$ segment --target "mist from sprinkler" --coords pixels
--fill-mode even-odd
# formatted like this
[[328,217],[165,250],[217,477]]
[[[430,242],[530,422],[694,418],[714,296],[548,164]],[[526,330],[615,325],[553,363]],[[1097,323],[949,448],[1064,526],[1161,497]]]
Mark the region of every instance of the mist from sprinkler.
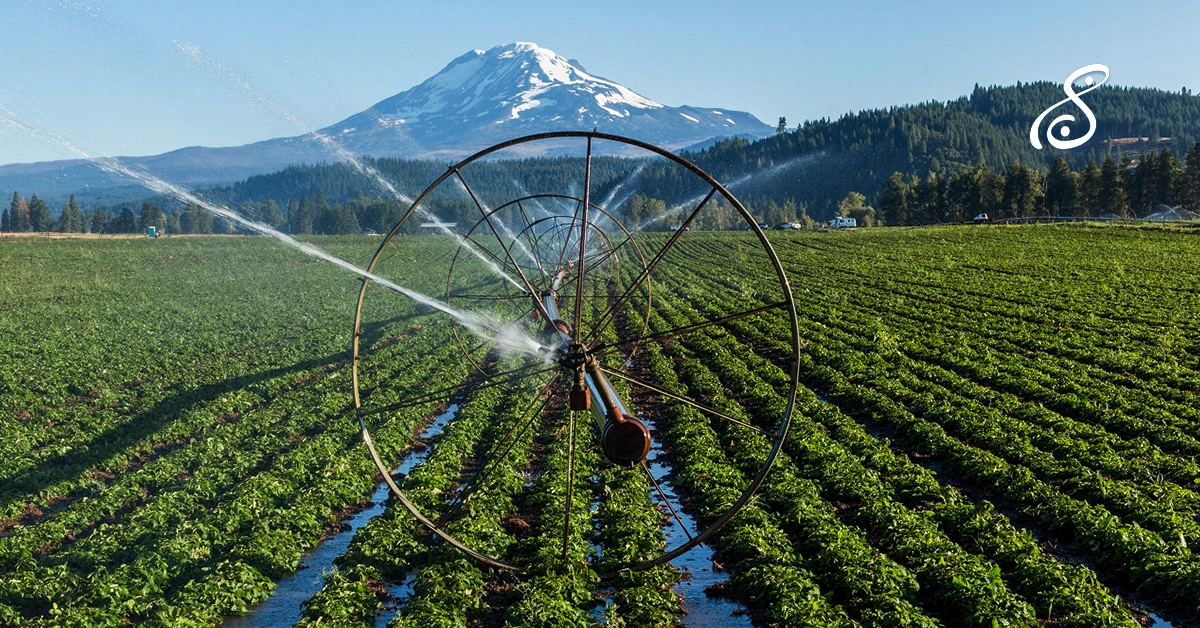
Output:
[[281,242],[306,254],[326,261],[405,296],[417,302],[449,315],[477,336],[494,343],[503,351],[535,355],[545,358],[544,348],[540,343],[524,334],[514,325],[507,325],[477,313],[460,311],[440,301],[360,268],[313,245],[299,241],[265,224],[248,219],[228,208],[208,201],[181,187],[144,172],[132,169],[112,157],[92,155],[56,133],[22,123],[9,111],[0,109],[0,121],[16,127],[36,136],[56,143],[109,173],[131,178],[150,190],[196,205],[256,232],[270,236]]
[[[330,136],[315,130],[309,130],[311,126],[281,103],[256,88],[235,72],[220,62],[208,56],[195,45],[185,42],[177,43],[177,47],[196,63],[232,83],[257,102],[267,107],[305,133],[318,141],[340,159],[348,163],[363,176],[373,180],[396,199],[406,203],[411,207],[415,200],[399,190],[374,166],[365,162]],[[483,262],[497,275],[523,291],[524,286],[504,271],[494,262],[470,244],[466,239],[450,230],[447,223],[421,205],[415,210],[445,234],[454,238],[461,247],[465,248]]]

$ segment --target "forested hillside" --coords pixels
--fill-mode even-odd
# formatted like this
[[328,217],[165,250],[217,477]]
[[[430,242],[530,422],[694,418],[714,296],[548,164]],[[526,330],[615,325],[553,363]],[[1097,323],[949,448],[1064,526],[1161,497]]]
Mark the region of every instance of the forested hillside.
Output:
[[[993,218],[1046,215],[1139,217],[1167,204],[1200,211],[1200,98],[1187,91],[1103,86],[1083,98],[1098,119],[1094,139],[1074,150],[1034,149],[1029,142],[1029,125],[1042,111],[1062,98],[1062,86],[1047,81],[1004,87],[975,88],[972,94],[946,103],[937,101],[850,113],[836,120],[815,120],[755,142],[735,138],[683,156],[713,174],[749,206],[758,218],[771,222],[825,220],[836,214],[853,214],[868,224],[919,224],[964,221],[983,211]],[[366,165],[381,174],[399,194],[346,163],[293,166],[276,173],[255,176],[230,186],[200,191],[201,195],[297,233],[346,233],[387,230],[407,207],[406,202],[447,171],[448,162],[368,158]],[[706,192],[661,159],[598,157],[592,162],[592,199],[640,221]],[[464,173],[473,189],[489,206],[536,192],[582,195],[582,156],[474,162]],[[81,207],[93,221],[82,220],[83,231],[103,222],[143,226],[131,215],[146,199],[131,195],[127,201],[112,197]],[[468,195],[449,192],[430,199],[430,207],[442,220],[474,222],[478,213]],[[203,220],[182,221],[185,208],[170,199],[150,198],[170,217],[179,216],[181,230],[209,228]],[[20,224],[12,217],[3,230],[38,229],[22,215]],[[46,215],[39,224],[65,228],[76,223]],[[724,228],[738,223],[731,217],[703,228]],[[19,203],[15,197],[9,215],[17,217]],[[45,204],[56,209],[64,202],[52,199]],[[1060,111],[1078,114],[1069,104]],[[670,219],[654,223],[667,229]]]
[[[849,191],[858,191],[877,204],[892,173],[927,179],[932,172],[942,178],[983,165],[1003,174],[1018,162],[1045,176],[1060,157],[1076,172],[1082,172],[1090,161],[1100,166],[1108,155],[1125,170],[1138,166],[1143,151],[1169,149],[1178,162],[1200,137],[1200,98],[1187,91],[1167,92],[1156,89],[1103,86],[1084,97],[1098,119],[1094,139],[1075,150],[1033,149],[1028,140],[1029,126],[1039,113],[1063,97],[1061,85],[1044,81],[1003,87],[976,87],[972,94],[947,103],[937,101],[850,113],[836,120],[809,120],[793,130],[754,142],[743,139],[728,140],[685,156],[731,186],[733,192],[753,206],[782,205],[790,199],[815,219],[829,218]],[[368,196],[379,193],[376,185],[346,166],[314,166],[255,177],[218,192],[217,196],[231,202],[275,200],[283,204],[302,195],[311,197],[322,188],[330,200],[349,201],[362,189]],[[637,172],[630,185],[645,195],[673,202],[694,195],[664,162],[604,158],[593,163],[601,199],[625,175]],[[580,184],[581,158],[561,158],[498,163],[480,168],[478,188],[511,198],[506,171],[535,168],[548,189],[568,190]],[[445,164],[385,159],[375,165],[410,195],[444,172]]]
[[[871,199],[878,199],[889,176],[896,172],[926,177],[932,172],[943,176],[982,163],[1002,172],[1018,161],[1041,172],[1048,172],[1057,158],[1064,157],[1072,168],[1080,171],[1090,160],[1100,164],[1109,153],[1119,165],[1124,152],[1134,156],[1145,146],[1170,149],[1182,157],[1200,137],[1200,98],[1186,91],[1172,92],[1146,88],[1102,87],[1084,97],[1097,119],[1097,129],[1092,141],[1074,150],[1034,149],[1028,141],[1029,125],[1043,110],[1064,97],[1061,84],[1038,82],[1005,87],[976,88],[971,95],[948,102],[935,101],[914,105],[863,111],[837,119],[806,122],[797,129],[755,142],[731,141],[721,143],[691,158],[718,177],[729,181],[754,170],[775,169],[750,189],[737,191],[742,198],[791,199],[807,204],[813,216],[827,216],[850,189],[861,192]],[[1145,142],[1129,143],[1118,138],[1146,138]],[[1064,105],[1061,112],[1079,114],[1071,105]]]

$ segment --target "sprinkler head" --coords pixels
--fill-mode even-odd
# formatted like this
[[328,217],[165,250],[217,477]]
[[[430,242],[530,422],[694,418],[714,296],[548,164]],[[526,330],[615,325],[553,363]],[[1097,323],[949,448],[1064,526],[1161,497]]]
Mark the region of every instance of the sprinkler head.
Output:
[[572,411],[588,411],[591,407],[591,402],[590,393],[585,384],[583,371],[578,369],[572,389],[569,393],[569,406]]
[[585,388],[581,389],[574,389],[569,392],[569,406],[572,411],[585,411],[589,410],[591,406],[590,399],[590,392]]

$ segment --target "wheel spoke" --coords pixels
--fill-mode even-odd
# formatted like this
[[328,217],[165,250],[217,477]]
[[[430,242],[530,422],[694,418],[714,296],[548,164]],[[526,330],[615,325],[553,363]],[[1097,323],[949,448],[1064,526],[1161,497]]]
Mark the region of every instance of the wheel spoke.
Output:
[[677,511],[651,473],[644,459],[640,462],[640,467],[657,492],[660,498],[670,511],[674,518],[690,541],[694,538],[682,520]]
[[606,374],[626,381],[660,395],[674,400],[694,408],[709,415],[737,424],[760,433],[774,440],[774,435],[746,422],[728,415],[720,411],[675,394],[653,385],[612,369],[603,366],[599,369]]
[[573,323],[572,327],[577,335],[580,333],[583,308],[583,295],[586,271],[586,248],[588,225],[590,197],[592,151],[592,138],[588,135],[585,165],[584,189],[579,237],[578,274],[575,296]]
[[666,254],[672,249],[695,218],[717,191],[717,187],[712,187],[710,191],[674,233],[668,241],[615,303],[603,314],[597,320],[597,324],[588,343],[594,343],[612,323],[616,317],[616,312],[620,310],[632,295],[634,291],[643,281],[647,281],[650,275]]
[[[500,462],[504,460],[540,415],[549,399],[549,392],[560,375],[556,372],[533,399],[506,434],[497,440],[486,456],[480,469],[464,486],[451,502],[447,511],[436,522],[439,527],[452,518],[461,508],[475,491],[482,486],[491,472],[500,466]],[[497,454],[502,448],[502,453]]]
[[[453,336],[463,350],[466,358],[474,364],[479,371],[484,372],[479,363],[471,356],[480,349],[487,347],[490,341],[482,338],[476,338],[471,349],[468,350],[457,326],[450,329]],[[502,329],[506,329],[512,326],[522,319],[526,317],[535,310],[532,308],[529,310],[522,310],[518,302],[514,301],[512,305],[516,306],[518,311],[516,315],[510,318],[506,316],[503,320]]]
[[533,234],[530,232],[531,224],[521,202],[517,201],[517,209],[522,222],[522,233],[530,247],[530,254],[537,266],[537,270],[539,270],[544,278],[549,278],[543,264],[540,253],[533,241]]
[[462,237],[476,246],[476,250],[486,255],[490,258],[502,268],[508,264],[508,261],[499,257],[486,247],[473,238],[471,234],[468,234]]
[[564,238],[563,246],[559,256],[556,268],[561,268],[563,265],[566,258],[567,251],[569,250],[570,238],[576,222],[579,220],[579,214],[581,206],[580,202],[576,200],[576,207],[571,220],[567,227],[567,232]]
[[507,258],[514,268],[532,299],[536,309],[549,321],[549,316],[544,306],[538,298],[537,292],[522,270],[520,265],[516,262],[507,246],[505,246],[504,242],[491,219],[489,213],[483,206],[474,192],[467,183],[460,170],[455,168],[454,173],[487,223],[494,237]]
[[[587,266],[586,273],[589,274],[596,270],[599,266],[612,257],[617,252],[618,248],[613,248],[600,259],[594,261]],[[563,282],[560,287],[560,292],[565,292],[567,288],[577,284],[577,276],[569,276],[565,277]],[[595,236],[599,238],[607,245],[610,243],[606,235],[597,228]],[[628,238],[620,245],[623,246],[629,241],[629,238]],[[585,294],[583,298],[592,298]],[[606,299],[610,297],[605,296]]]

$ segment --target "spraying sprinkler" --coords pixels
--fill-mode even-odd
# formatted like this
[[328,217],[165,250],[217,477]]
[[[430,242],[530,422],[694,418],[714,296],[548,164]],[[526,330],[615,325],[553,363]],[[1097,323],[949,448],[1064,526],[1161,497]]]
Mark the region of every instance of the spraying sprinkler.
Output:
[[[396,498],[433,536],[489,566],[520,572],[516,559],[468,540],[476,504],[493,490],[513,490],[512,477],[539,477],[564,464],[546,457],[566,454],[566,483],[551,492],[564,498],[561,559],[569,562],[580,535],[591,535],[593,523],[580,507],[604,496],[588,493],[607,465],[645,476],[651,517],[664,517],[665,548],[604,571],[604,576],[662,565],[712,537],[746,504],[763,483],[786,438],[798,382],[799,333],[794,301],[783,269],[766,236],[742,204],[709,174],[669,151],[632,139],[593,131],[548,133],[514,139],[481,151],[451,166],[416,199],[408,212],[383,239],[367,271],[378,274],[435,272],[438,256],[427,243],[442,236],[400,237],[407,221],[436,199],[465,198],[479,218],[444,245],[454,251],[445,262],[446,282],[441,304],[449,310],[497,322],[483,335],[453,316],[439,318],[458,354],[440,367],[430,362],[428,391],[392,391],[386,374],[393,363],[387,341],[367,341],[364,328],[381,338],[407,338],[405,317],[364,320],[368,303],[386,306],[387,292],[368,302],[369,282],[360,289],[354,327],[352,372],[355,408],[368,452]],[[497,400],[487,429],[472,443],[469,457],[437,504],[408,498],[402,478],[395,478],[371,434],[392,417],[411,408],[469,404],[477,397]],[[711,351],[724,334],[766,325],[791,332],[757,359],[781,372],[771,382],[786,403],[740,411],[715,403],[706,387],[689,388],[663,370],[679,369],[693,352]],[[753,446],[758,466],[726,508],[688,523],[679,515],[684,506],[659,485],[670,449],[698,446],[678,440],[700,428],[711,431],[725,448]],[[638,150],[681,170],[678,179],[692,182],[684,197],[690,200],[677,232],[644,232],[624,226],[623,207],[597,204],[595,198],[629,197],[641,165],[622,181],[593,181],[592,158],[597,145]],[[564,142],[577,142],[582,157],[578,180],[567,185],[569,192],[537,190],[537,180],[518,181],[522,196],[503,200],[487,199],[474,186],[472,165],[519,146],[517,154],[531,154],[543,142],[560,151]],[[700,286],[693,274],[704,265],[734,272],[732,278]],[[733,218],[750,231],[706,232],[706,225],[728,224]],[[535,351],[514,351],[511,338],[534,339]],[[669,434],[669,426],[690,420],[692,430]],[[719,385],[742,386],[734,372]],[[706,212],[725,212],[720,220],[705,220]],[[523,490],[532,491],[539,483],[529,480]],[[436,353],[427,343],[415,351]],[[720,393],[730,397],[742,394],[732,389]]]

